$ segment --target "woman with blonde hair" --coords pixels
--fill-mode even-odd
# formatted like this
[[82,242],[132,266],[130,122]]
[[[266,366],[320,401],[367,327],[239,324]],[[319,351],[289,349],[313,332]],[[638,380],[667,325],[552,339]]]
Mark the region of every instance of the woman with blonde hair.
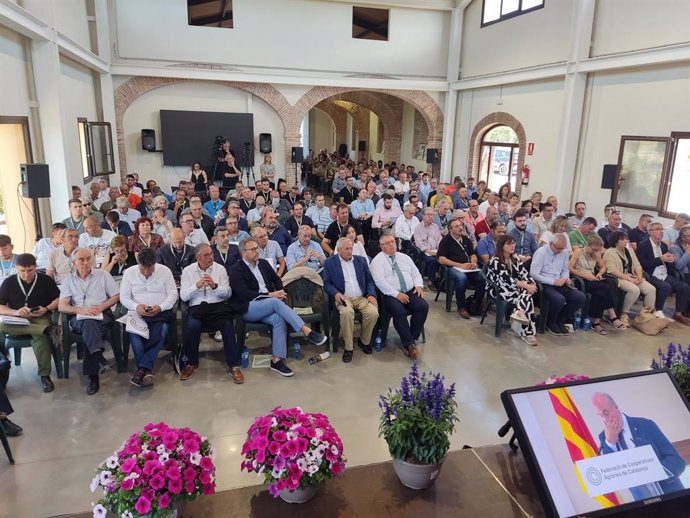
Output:
[[[554,218],[548,230],[541,235],[539,239],[539,246],[550,244],[551,237],[553,234],[560,233],[567,234],[568,226],[568,218],[561,215]],[[573,253],[572,246],[566,234],[566,248],[570,257]]]

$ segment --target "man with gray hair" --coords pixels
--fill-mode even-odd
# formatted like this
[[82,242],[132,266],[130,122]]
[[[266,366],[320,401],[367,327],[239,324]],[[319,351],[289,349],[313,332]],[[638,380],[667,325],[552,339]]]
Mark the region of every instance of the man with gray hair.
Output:
[[92,251],[86,248],[77,248],[72,252],[73,272],[62,282],[58,307],[60,312],[69,315],[69,325],[82,334],[84,344],[83,361],[83,374],[89,377],[89,382],[86,393],[91,396],[99,391],[99,374],[105,371],[109,366],[103,355],[114,320],[111,309],[119,300],[119,287],[108,272],[93,268],[94,260]]
[[321,273],[326,258],[322,248],[318,243],[312,240],[312,228],[308,225],[303,225],[299,227],[298,236],[298,240],[293,243],[288,247],[286,256],[287,270],[289,271],[296,267],[307,267]]
[[117,211],[119,215],[120,220],[129,224],[132,230],[134,230],[134,225],[137,220],[141,217],[141,213],[138,210],[130,208],[130,204],[126,196],[119,196],[116,201]]
[[360,312],[362,316],[362,329],[359,341],[360,347],[365,354],[372,354],[371,339],[379,315],[376,294],[376,286],[370,273],[366,259],[360,256],[353,255],[354,242],[350,239],[345,237],[338,239],[336,244],[337,254],[330,257],[326,260],[324,268],[324,288],[327,294],[334,299],[335,306],[339,313],[340,329],[340,336],[343,340],[344,344],[343,362],[348,363],[352,360],[353,352],[353,336],[355,312]]
[[586,299],[585,295],[571,285],[569,265],[569,256],[566,246],[566,236],[561,233],[553,233],[550,239],[550,243],[537,249],[531,261],[530,274],[535,280],[542,283],[545,297],[549,300],[549,313],[547,319],[547,330],[557,336],[566,336],[570,334],[564,323],[571,320],[575,313],[584,306]]

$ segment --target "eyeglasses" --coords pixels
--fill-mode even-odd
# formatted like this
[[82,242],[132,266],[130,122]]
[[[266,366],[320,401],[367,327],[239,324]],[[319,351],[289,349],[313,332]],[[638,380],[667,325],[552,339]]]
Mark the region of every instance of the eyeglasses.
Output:
[[81,206],[91,206],[91,203],[89,202],[85,203]]
[[253,252],[258,250],[260,248],[257,246],[255,247],[247,248],[246,247],[244,251],[247,252]]
[[193,220],[188,220],[190,219],[182,221],[181,220],[181,224],[193,223]]

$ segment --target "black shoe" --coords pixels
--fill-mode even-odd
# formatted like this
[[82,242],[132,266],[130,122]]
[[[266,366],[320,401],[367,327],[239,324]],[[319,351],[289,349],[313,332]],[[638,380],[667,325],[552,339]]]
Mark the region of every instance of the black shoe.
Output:
[[351,350],[344,350],[342,357],[342,361],[345,363],[350,363],[352,360],[353,355],[353,351]]
[[99,382],[99,376],[97,375],[90,375],[89,378],[89,383],[87,387],[87,393],[88,395],[92,395],[96,394],[99,390],[100,387]]
[[369,355],[373,353],[373,349],[372,349],[371,345],[365,345],[360,341],[359,343],[360,347],[365,354]]
[[41,382],[43,390],[46,393],[52,392],[55,389],[54,384],[51,379],[50,376],[41,376]]
[[143,381],[145,373],[144,369],[143,368],[139,368],[133,375],[130,379],[130,383],[135,386],[140,387],[144,385]]
[[22,435],[23,431],[22,427],[14,423],[7,418],[4,414],[0,421],[0,425],[3,429],[6,436],[10,437],[14,437]]
[[314,331],[311,331],[307,337],[309,341],[315,345],[320,345],[324,344],[327,340],[327,338],[325,335],[318,333]]
[[277,372],[282,376],[286,377],[290,377],[294,374],[292,370],[288,367],[287,367],[282,359],[275,362],[271,362],[270,369]]
[[562,336],[563,334],[561,329],[559,325],[553,324],[547,324],[547,330],[552,334],[556,336]]

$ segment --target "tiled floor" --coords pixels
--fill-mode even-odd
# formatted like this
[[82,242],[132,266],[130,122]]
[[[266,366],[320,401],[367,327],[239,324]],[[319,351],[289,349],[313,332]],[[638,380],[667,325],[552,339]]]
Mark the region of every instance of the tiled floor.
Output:
[[[298,405],[307,410],[327,413],[343,439],[350,466],[388,459],[386,444],[378,436],[378,395],[396,384],[409,367],[409,361],[396,346],[398,336],[391,330],[388,348],[369,357],[356,351],[352,364],[343,364],[338,355],[313,367],[290,359],[295,376],[287,380],[266,369],[247,370],[245,385],[235,386],[224,373],[217,344],[206,337],[201,366],[193,378],[183,383],[178,380],[162,353],[155,388],[140,390],[128,384],[129,374],[112,374],[102,380],[100,393],[87,397],[83,380],[78,374],[81,368],[73,354],[70,380],[55,380],[56,391],[43,395],[35,373],[35,361],[30,350],[25,350],[21,367],[13,367],[8,393],[16,410],[11,419],[24,427],[24,436],[10,439],[17,464],[11,467],[0,450],[0,487],[4,488],[0,517],[41,517],[88,510],[95,497],[88,488],[95,466],[121,444],[129,434],[151,421],[163,420],[173,426],[189,426],[210,438],[217,449],[217,490],[261,483],[258,477],[239,471],[241,442],[252,419],[278,405]],[[443,310],[443,294],[438,303],[430,302],[432,309],[427,323],[422,368],[442,371],[449,381],[457,382],[461,422],[452,440],[452,448],[500,443],[495,431],[506,421],[498,394],[505,389],[531,385],[553,373],[573,372],[595,376],[647,369],[658,348],[672,342],[690,344],[690,329],[674,323],[658,337],[647,337],[634,330],[602,336],[589,332],[565,338],[539,335],[539,347],[530,347],[507,332],[500,340],[493,337],[493,317],[480,327],[478,320],[465,321]],[[317,352],[309,346],[303,348],[304,357]],[[263,338],[254,338],[253,343],[267,341]]]

